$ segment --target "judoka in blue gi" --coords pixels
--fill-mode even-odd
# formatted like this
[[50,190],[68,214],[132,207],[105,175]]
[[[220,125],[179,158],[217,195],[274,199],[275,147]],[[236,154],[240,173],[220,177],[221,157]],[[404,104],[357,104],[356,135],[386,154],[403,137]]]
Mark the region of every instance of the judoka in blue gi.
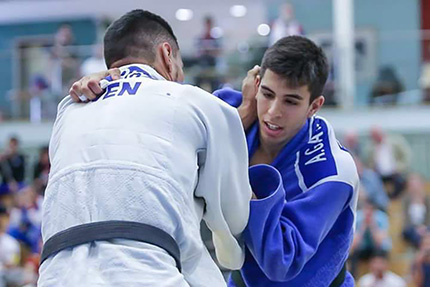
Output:
[[[249,152],[251,185],[257,198],[251,201],[249,222],[244,234],[246,246],[246,259],[240,273],[233,273],[229,281],[229,286],[268,287],[303,287],[354,286],[353,278],[344,268],[353,235],[357,196],[358,177],[352,157],[337,141],[332,126],[323,118],[315,115],[325,102],[322,93],[328,74],[327,60],[322,50],[311,41],[303,37],[291,36],[280,40],[266,51],[260,68],[256,67],[248,73],[241,93],[227,89],[216,91],[215,95],[232,105],[238,107],[246,132]],[[267,164],[275,168],[271,168],[260,164]]]

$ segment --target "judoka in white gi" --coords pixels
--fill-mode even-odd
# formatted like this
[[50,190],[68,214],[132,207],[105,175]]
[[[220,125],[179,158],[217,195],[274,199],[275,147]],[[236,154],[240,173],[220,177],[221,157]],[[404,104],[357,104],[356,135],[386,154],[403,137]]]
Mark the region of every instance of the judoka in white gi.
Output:
[[151,244],[123,239],[91,242],[63,250],[49,257],[40,267],[39,287],[62,286],[146,286],[157,287],[206,286],[226,286],[223,277],[204,246],[200,237],[200,222],[202,217],[212,231],[217,257],[221,264],[230,269],[238,269],[243,265],[244,255],[239,236],[247,224],[251,191],[248,180],[248,159],[246,142],[241,121],[236,110],[210,94],[196,87],[175,83],[183,79],[182,62],[177,41],[170,27],[162,18],[147,11],[135,10],[124,15],[109,27],[104,40],[107,67],[120,67],[121,79],[109,83],[104,94],[97,100],[88,104],[75,103],[69,95],[59,104],[50,144],[51,171],[43,209],[42,235],[44,242],[56,234],[70,227],[98,221],[121,220],[145,223],[165,231],[175,239],[181,253],[182,273],[178,270],[174,259],[163,249]]

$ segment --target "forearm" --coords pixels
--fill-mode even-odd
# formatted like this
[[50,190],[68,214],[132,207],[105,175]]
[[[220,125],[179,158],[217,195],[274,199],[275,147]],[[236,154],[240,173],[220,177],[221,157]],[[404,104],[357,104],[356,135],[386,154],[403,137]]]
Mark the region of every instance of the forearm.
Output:
[[257,118],[257,106],[256,97],[258,90],[260,79],[258,75],[261,68],[257,65],[247,73],[247,77],[243,80],[242,87],[242,103],[238,108],[240,117],[245,131],[250,128],[250,126],[254,123]]
[[[244,249],[238,238],[247,225],[249,214],[249,203],[251,196],[251,190],[248,177],[248,168],[247,147],[242,125],[236,109],[223,104],[217,110],[208,105],[204,107],[207,107],[204,123],[207,130],[207,139],[204,162],[199,169],[199,179],[194,196],[204,198],[206,203],[206,210],[203,217],[213,234],[213,241],[219,263],[229,269],[241,269],[244,259]],[[219,148],[220,141],[225,144],[224,148]],[[229,159],[228,163],[225,158]]]
[[254,122],[256,121],[257,117],[257,116],[253,110],[252,105],[250,104],[244,104],[238,107],[238,112],[240,117],[245,131],[249,129]]
[[249,98],[244,96],[241,92],[237,91],[227,88],[218,90],[213,93],[215,96],[232,106],[237,108],[238,113],[242,122],[242,125],[245,131],[250,128],[253,123],[257,120],[256,101],[254,97]]

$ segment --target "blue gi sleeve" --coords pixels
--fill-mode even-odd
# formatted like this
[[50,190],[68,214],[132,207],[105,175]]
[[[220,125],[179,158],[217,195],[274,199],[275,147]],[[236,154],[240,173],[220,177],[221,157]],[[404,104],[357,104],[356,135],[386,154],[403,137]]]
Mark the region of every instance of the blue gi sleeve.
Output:
[[250,251],[260,267],[269,279],[273,281],[286,281],[295,277],[318,250],[320,244],[335,223],[342,211],[346,208],[353,194],[353,187],[347,183],[330,181],[321,184],[305,192],[293,201],[287,203],[281,175],[274,167],[267,165],[257,165],[250,168],[250,180],[253,191],[259,199],[251,201],[249,222],[244,234],[244,239]]
[[241,92],[234,90],[230,88],[225,88],[214,91],[213,94],[214,95],[225,102],[234,107],[238,108],[240,105],[242,101],[242,96]]

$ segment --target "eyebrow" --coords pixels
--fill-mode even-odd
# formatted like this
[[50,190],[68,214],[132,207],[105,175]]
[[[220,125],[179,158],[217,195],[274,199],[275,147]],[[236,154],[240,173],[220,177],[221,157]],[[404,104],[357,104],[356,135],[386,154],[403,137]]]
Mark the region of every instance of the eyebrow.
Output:
[[[293,98],[299,100],[303,100],[303,97],[301,95],[297,94],[286,94],[282,96],[287,97]],[[276,94],[275,92],[268,87],[264,85],[261,85],[261,87],[262,89],[272,93],[275,94]]]

